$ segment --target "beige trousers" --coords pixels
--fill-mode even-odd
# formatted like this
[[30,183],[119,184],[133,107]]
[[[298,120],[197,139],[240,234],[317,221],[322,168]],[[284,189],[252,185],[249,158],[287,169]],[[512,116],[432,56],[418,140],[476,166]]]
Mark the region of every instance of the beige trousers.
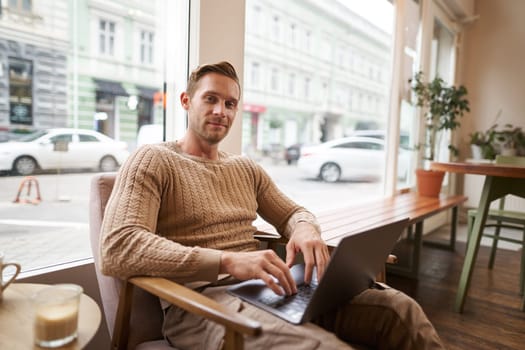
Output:
[[[224,287],[212,287],[204,290],[203,294],[261,323],[263,328],[262,336],[256,337],[245,337],[245,349],[287,349],[361,349],[366,348],[381,349],[415,349],[419,350],[432,349],[444,349],[442,342],[421,308],[414,300],[401,292],[391,288],[375,289],[368,289],[352,299],[352,301],[314,321],[299,326],[293,325],[226,293]],[[167,310],[162,332],[168,341],[179,350],[190,349],[221,349],[224,333],[223,327],[172,306]]]

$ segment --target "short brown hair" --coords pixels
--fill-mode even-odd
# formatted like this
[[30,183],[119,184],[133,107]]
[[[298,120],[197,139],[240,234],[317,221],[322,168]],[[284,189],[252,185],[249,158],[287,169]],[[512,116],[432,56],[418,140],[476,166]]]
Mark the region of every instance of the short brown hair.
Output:
[[236,82],[239,87],[239,91],[241,90],[239,80],[236,72],[234,67],[228,61],[223,61],[218,63],[201,65],[194,70],[189,77],[187,84],[186,93],[192,98],[197,88],[196,86],[198,82],[201,78],[207,74],[212,73],[216,73],[228,77],[232,79]]

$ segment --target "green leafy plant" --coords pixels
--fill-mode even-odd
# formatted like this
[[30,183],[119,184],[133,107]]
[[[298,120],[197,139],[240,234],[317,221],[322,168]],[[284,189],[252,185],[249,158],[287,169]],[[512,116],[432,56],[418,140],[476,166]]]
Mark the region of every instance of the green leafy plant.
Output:
[[511,124],[505,124],[502,128],[498,128],[498,124],[494,124],[490,128],[483,132],[481,131],[476,131],[470,134],[470,144],[479,146],[481,149],[482,155],[484,159],[495,159],[496,155],[501,154],[504,149],[515,149],[515,153],[519,155],[525,155],[525,134],[521,127],[517,127]]
[[470,138],[470,144],[480,147],[481,151],[481,154],[484,159],[494,159],[497,153],[494,145],[494,141],[496,137],[496,129],[497,125],[495,124],[485,131],[484,132],[480,131],[476,131],[469,134]]
[[[426,129],[424,146],[425,150],[423,158],[427,160],[434,160],[436,154],[439,154],[437,147],[440,143],[438,137],[446,130],[453,130],[460,126],[459,118],[466,112],[470,111],[469,106],[469,102],[466,97],[467,93],[467,89],[463,86],[447,86],[444,80],[438,77],[429,82],[423,82],[423,72],[418,72],[409,81],[412,90],[417,98],[416,105],[424,109],[424,120]],[[452,154],[457,156],[459,150],[450,143],[448,147]]]

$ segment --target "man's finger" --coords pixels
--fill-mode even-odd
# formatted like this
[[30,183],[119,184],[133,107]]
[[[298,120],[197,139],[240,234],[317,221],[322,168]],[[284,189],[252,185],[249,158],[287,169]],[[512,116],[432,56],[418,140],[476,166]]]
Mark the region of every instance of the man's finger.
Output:
[[296,252],[295,249],[291,243],[288,243],[286,246],[286,265],[290,268],[294,264],[296,256]]
[[272,291],[278,295],[282,295],[281,296],[285,294],[285,292],[283,289],[276,281],[271,275],[263,271],[260,277],[263,281]]
[[314,252],[312,248],[309,248],[302,251],[305,265],[305,274],[304,279],[305,283],[309,284],[311,281],[314,267],[316,262],[315,261]]
[[317,276],[318,280],[320,280],[324,274],[327,265],[329,260],[329,256],[328,251],[326,247],[322,247],[321,249],[317,249],[315,252],[316,258]]
[[278,281],[280,285],[288,296],[297,292],[297,288],[296,287],[295,282],[288,267],[280,259],[274,264],[270,264],[266,269],[269,274],[275,277]]

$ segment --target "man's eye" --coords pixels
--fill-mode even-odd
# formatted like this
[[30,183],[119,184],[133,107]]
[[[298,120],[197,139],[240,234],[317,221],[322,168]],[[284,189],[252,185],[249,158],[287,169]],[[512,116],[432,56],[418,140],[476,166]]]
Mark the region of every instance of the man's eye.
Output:
[[236,103],[232,101],[227,101],[226,103],[226,107],[230,109],[234,109],[236,107]]
[[206,102],[213,103],[217,100],[216,99],[214,96],[206,96],[205,99]]

